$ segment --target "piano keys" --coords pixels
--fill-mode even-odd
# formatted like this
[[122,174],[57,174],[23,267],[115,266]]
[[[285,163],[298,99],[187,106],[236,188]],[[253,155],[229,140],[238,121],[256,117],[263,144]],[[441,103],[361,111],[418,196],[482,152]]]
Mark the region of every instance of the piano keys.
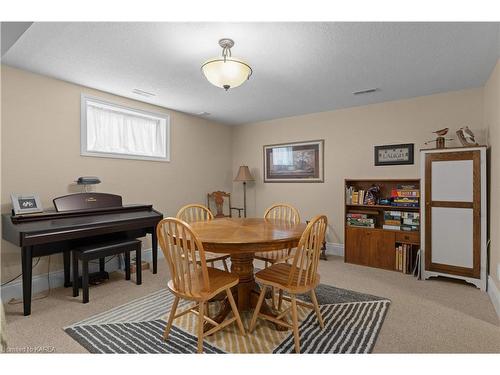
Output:
[[56,210],[51,210],[40,213],[16,215],[2,214],[2,238],[20,248],[22,261],[23,307],[25,315],[30,315],[31,311],[32,261],[33,257],[47,256],[53,254],[62,253],[64,261],[64,282],[65,288],[71,286],[70,277],[70,255],[73,248],[94,243],[111,240],[138,238],[151,234],[152,242],[153,273],[157,274],[157,256],[158,252],[156,232],[156,225],[164,216],[150,205],[123,205],[121,196],[102,193],[79,193],[65,196],[54,199]]

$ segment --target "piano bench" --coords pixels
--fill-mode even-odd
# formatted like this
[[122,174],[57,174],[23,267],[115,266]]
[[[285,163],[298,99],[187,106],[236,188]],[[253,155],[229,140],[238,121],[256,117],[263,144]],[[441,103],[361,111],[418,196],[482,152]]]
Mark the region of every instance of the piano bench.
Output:
[[81,285],[83,292],[83,303],[89,303],[89,261],[99,259],[100,261],[101,271],[104,271],[104,264],[103,259],[107,256],[111,256],[124,253],[125,257],[125,266],[126,280],[130,280],[130,251],[136,251],[136,262],[139,266],[136,267],[136,284],[141,286],[142,280],[141,253],[141,241],[136,239],[125,239],[127,240],[112,241],[87,245],[76,248],[72,250],[73,273],[73,297],[79,296],[79,273],[78,266],[80,260],[82,263],[82,278]]

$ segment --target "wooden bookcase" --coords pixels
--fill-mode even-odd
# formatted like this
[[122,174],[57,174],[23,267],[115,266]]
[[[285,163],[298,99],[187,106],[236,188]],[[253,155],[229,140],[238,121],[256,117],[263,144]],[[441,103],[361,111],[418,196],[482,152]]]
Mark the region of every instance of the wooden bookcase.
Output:
[[[385,269],[397,271],[395,259],[396,253],[396,247],[401,244],[405,244],[414,246],[418,249],[420,245],[420,226],[418,231],[389,230],[381,228],[384,222],[384,211],[397,211],[420,212],[420,207],[398,207],[387,205],[371,205],[347,204],[346,195],[344,199],[345,254],[344,258],[345,262]],[[368,190],[371,186],[375,185],[379,186],[380,190],[379,196],[382,198],[390,197],[391,190],[398,185],[404,185],[413,184],[420,187],[420,179],[345,179],[344,190],[344,195],[347,188],[352,186],[355,190]],[[355,213],[368,214],[375,219],[375,228],[354,227],[347,225],[347,213]]]

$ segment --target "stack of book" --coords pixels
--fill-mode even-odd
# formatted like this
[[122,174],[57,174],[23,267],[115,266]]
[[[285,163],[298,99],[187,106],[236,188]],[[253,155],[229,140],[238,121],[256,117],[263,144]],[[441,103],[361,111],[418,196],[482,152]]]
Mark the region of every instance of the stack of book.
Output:
[[416,185],[397,185],[397,188],[392,189],[391,193],[392,205],[398,207],[419,207],[419,203],[420,193],[419,187]]
[[417,259],[415,255],[414,249],[412,245],[403,243],[396,246],[395,257],[395,267],[397,271],[400,271],[405,274],[409,274],[413,272],[416,265]]
[[401,219],[402,219],[401,230],[410,231],[417,231],[419,230],[420,220],[420,214],[416,212],[402,212]]
[[[351,186],[352,187],[346,187],[345,194],[346,200],[346,204],[351,205],[368,205],[367,190],[363,190],[361,189],[357,191]],[[369,202],[372,205],[376,203],[373,200]]]
[[384,220],[383,229],[394,230],[400,230],[401,228],[402,212],[400,211],[384,211]]
[[375,226],[375,219],[373,218],[369,218],[367,214],[347,213],[347,225],[350,226],[355,227],[374,228]]

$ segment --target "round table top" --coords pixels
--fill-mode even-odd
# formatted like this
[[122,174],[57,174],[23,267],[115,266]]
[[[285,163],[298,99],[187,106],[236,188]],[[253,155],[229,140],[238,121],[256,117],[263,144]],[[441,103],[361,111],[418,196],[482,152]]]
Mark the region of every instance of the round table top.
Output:
[[221,218],[208,221],[203,221],[192,223],[191,226],[202,242],[205,250],[214,252],[227,253],[235,253],[269,251],[296,247],[302,234],[306,227],[306,223],[292,224],[286,221],[260,218]]

